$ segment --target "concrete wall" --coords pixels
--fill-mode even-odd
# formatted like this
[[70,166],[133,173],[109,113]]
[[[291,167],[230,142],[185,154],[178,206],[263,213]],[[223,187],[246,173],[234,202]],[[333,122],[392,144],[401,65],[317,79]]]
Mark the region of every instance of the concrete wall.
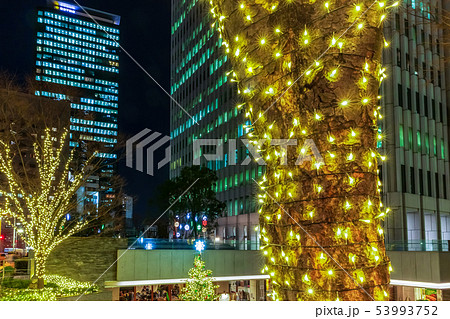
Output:
[[[57,274],[67,276],[77,280],[93,282],[123,253],[127,243],[126,239],[96,238],[71,238],[55,249],[52,253],[47,264],[47,270],[49,274]],[[99,281],[99,287],[103,286],[104,281],[124,281],[186,278],[189,270],[192,266],[196,252],[192,250],[128,250],[109,270]],[[450,282],[450,252],[411,252],[388,251],[395,272],[391,273],[392,279],[431,282]],[[203,251],[203,256],[207,269],[213,270],[213,276],[252,275],[260,275],[264,262],[263,256],[260,251],[212,250]]]
[[[118,261],[117,272],[117,281],[149,280],[186,278],[189,270],[192,266],[194,257],[196,252],[192,250],[130,250]],[[450,252],[412,252],[388,251],[394,271],[391,275],[392,279],[431,282],[450,282],[450,272],[448,266],[450,262]],[[209,250],[202,253],[207,269],[213,270],[213,276],[259,275],[264,263],[263,256],[260,251],[214,250]],[[120,250],[116,253],[121,254],[124,250]]]
[[[47,263],[47,273],[67,276],[77,280],[94,282],[116,259],[118,249],[126,248],[127,244],[127,239],[99,238],[86,237],[88,238],[70,238],[55,249],[51,254]],[[96,283],[102,288],[104,281],[116,280],[116,264],[109,269],[109,271]]]
[[[149,280],[166,279],[187,278],[189,269],[193,267],[193,262],[196,251],[191,250],[130,250],[122,256],[117,265],[117,281]],[[213,271],[213,276],[226,276],[237,275],[241,276],[248,275],[256,275],[261,274],[261,270],[263,266],[263,257],[259,251],[216,250],[203,251],[203,259],[206,264],[206,268]],[[119,250],[118,255],[122,254],[123,250]]]
[[424,251],[412,252],[390,251],[389,250],[388,255],[394,270],[391,274],[391,279],[402,280],[407,280],[438,283],[441,282],[450,282],[450,271],[449,267],[450,263],[450,252],[430,252]]

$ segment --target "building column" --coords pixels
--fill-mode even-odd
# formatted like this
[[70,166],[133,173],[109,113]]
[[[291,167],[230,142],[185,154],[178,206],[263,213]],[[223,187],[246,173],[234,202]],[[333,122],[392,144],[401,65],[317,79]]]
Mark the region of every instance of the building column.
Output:
[[250,280],[250,301],[254,301],[258,300],[258,287],[259,289],[258,281],[256,280]]

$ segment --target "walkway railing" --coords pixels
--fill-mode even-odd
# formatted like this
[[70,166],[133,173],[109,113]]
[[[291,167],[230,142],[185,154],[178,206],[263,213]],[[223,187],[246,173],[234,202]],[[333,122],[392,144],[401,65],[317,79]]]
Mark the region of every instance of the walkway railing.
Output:
[[[128,245],[129,249],[166,250],[172,249],[185,250],[195,250],[195,239],[167,239],[145,238],[140,238],[135,244],[136,238],[129,238]],[[386,243],[386,249],[389,251],[433,251],[448,252],[450,247],[450,240],[417,240],[415,241],[393,241]],[[259,250],[260,246],[260,243],[256,241],[232,240],[234,239],[224,240],[218,240],[218,241],[198,239],[204,242],[205,246],[205,250]]]
[[[145,238],[139,238],[135,244],[136,238],[129,238],[128,245],[129,249],[143,249],[152,250],[156,249],[159,250],[166,249],[195,250],[195,239],[167,239]],[[216,240],[218,241],[198,239],[204,242],[205,246],[205,250],[259,250],[259,242],[253,241],[224,240]]]
[[449,240],[418,240],[416,241],[394,241],[386,243],[386,249],[389,251],[430,251],[449,252]]

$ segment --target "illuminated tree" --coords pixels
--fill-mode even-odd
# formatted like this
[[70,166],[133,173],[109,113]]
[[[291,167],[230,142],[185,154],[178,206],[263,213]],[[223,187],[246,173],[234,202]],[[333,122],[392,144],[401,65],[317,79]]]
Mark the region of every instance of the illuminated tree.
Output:
[[[388,300],[389,262],[385,252],[381,222],[386,212],[380,200],[380,183],[377,172],[377,159],[385,159],[377,151],[377,139],[382,139],[377,123],[380,118],[378,88],[385,75],[380,61],[383,44],[382,23],[389,9],[399,3],[361,0],[356,2],[345,0],[324,1],[298,0],[210,0],[211,12],[215,20],[213,27],[219,31],[223,46],[231,61],[233,69],[228,75],[230,80],[237,83],[242,100],[237,107],[243,111],[252,123],[250,137],[267,164],[266,173],[260,182],[260,227],[262,247],[267,262],[262,272],[270,275],[274,290],[273,299],[281,300]],[[256,142],[263,139],[265,144],[260,145]]]
[[111,177],[110,184],[115,191],[114,196],[110,196],[107,203],[96,204],[86,189],[87,181],[100,175],[105,166],[104,160],[95,156],[98,152],[112,152],[111,148],[106,150],[98,143],[91,142],[87,143],[82,140],[81,135],[71,132],[70,140],[79,146],[74,148],[69,147],[69,137],[68,128],[71,114],[87,120],[93,117],[70,111],[70,104],[68,100],[57,101],[35,96],[36,90],[56,91],[71,96],[76,96],[78,91],[67,88],[48,85],[29,80],[26,86],[18,85],[14,78],[8,74],[0,72],[0,217],[18,231],[21,237],[34,251],[38,286],[43,287],[46,260],[53,249],[67,238],[81,231],[88,231],[92,234],[92,228],[105,226],[101,234],[116,230],[120,219],[121,191],[122,182],[118,176]]
[[37,166],[38,178],[34,178],[32,183],[24,183],[23,178],[25,170],[16,168],[16,154],[9,144],[1,139],[0,144],[0,171],[3,178],[0,188],[2,198],[0,213],[2,217],[17,219],[23,228],[27,245],[33,248],[35,256],[36,274],[38,278],[43,278],[45,271],[45,263],[52,250],[63,241],[84,228],[91,221],[86,215],[71,219],[66,215],[74,212],[80,199],[76,195],[78,190],[92,173],[91,169],[96,155],[91,156],[85,163],[78,172],[73,172],[74,150],[71,151],[68,159],[64,161],[64,153],[67,149],[67,130],[58,138],[51,134],[51,130],[47,128],[42,144],[36,141],[34,145],[34,153]]
[[205,262],[201,258],[201,254],[196,256],[194,260],[194,268],[189,269],[189,278],[187,282],[180,295],[180,299],[186,301],[216,301],[219,296],[215,294],[215,289],[219,287],[213,284],[212,271],[205,269]]

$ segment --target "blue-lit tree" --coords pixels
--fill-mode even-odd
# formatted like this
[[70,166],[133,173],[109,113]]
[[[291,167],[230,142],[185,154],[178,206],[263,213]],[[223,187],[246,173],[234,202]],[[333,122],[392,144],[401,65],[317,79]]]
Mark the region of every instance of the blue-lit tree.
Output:
[[184,167],[181,171],[180,176],[166,182],[159,187],[159,192],[157,198],[160,207],[166,209],[168,205],[174,204],[171,208],[172,214],[170,218],[174,224],[177,220],[180,224],[189,226],[188,230],[183,230],[189,232],[190,236],[196,238],[204,225],[203,226],[205,216],[208,227],[213,225],[218,215],[222,213],[226,206],[220,201],[216,197],[215,187],[218,179],[214,171],[202,166],[194,166],[190,167]]

